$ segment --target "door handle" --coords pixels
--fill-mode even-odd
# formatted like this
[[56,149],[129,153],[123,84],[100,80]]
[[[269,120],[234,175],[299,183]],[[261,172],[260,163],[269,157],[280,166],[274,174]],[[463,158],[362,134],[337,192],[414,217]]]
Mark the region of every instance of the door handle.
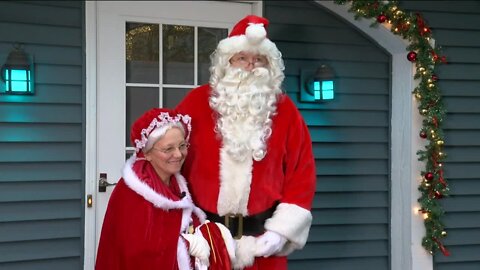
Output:
[[113,186],[117,184],[115,183],[109,183],[107,180],[107,173],[100,173],[100,177],[98,181],[98,191],[101,192],[106,192],[106,187],[109,186]]

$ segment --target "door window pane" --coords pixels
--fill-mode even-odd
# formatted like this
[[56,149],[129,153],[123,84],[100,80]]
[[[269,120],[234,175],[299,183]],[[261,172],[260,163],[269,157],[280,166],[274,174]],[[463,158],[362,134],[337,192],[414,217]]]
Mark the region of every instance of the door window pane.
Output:
[[190,85],[194,84],[194,27],[190,26],[174,25],[163,25],[163,83],[168,84],[185,84]]
[[227,37],[228,29],[212,28],[199,27],[198,30],[198,84],[200,85],[208,83],[210,75],[209,68],[211,64],[210,57],[216,48],[219,41]]
[[134,121],[140,117],[144,112],[152,108],[159,107],[159,92],[158,88],[150,87],[127,87],[126,94],[126,147],[133,146],[130,142],[130,133],[131,127]]
[[178,104],[183,98],[191,89],[183,88],[184,89],[176,88],[164,88],[163,91],[163,107],[168,108],[175,108]]
[[127,83],[159,83],[159,24],[151,24],[133,23],[127,22],[126,27],[126,79]]

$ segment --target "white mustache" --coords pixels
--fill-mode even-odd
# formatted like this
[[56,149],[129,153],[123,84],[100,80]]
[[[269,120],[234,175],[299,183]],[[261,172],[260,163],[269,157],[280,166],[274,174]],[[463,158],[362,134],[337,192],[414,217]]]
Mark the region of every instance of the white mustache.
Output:
[[264,67],[257,67],[251,70],[252,71],[247,71],[240,68],[234,68],[230,67],[226,69],[225,75],[223,79],[224,83],[226,81],[235,81],[242,80],[240,81],[251,79],[257,79],[266,77],[269,73],[268,69]]

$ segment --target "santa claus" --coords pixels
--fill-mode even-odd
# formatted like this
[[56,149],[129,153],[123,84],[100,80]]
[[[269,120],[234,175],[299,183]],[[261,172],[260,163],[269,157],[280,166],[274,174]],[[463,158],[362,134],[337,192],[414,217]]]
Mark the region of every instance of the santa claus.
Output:
[[236,24],[228,37],[220,41],[216,50],[212,55],[212,61],[210,82],[191,91],[176,108],[180,113],[189,114],[192,118],[191,146],[182,171],[188,180],[194,202],[207,213],[207,219],[225,224],[236,239],[236,257],[234,261],[234,269],[287,269],[286,255],[305,246],[312,219],[310,210],[315,191],[316,175],[311,141],[307,127],[295,105],[281,89],[284,66],[280,51],[266,35],[267,19],[249,15]]

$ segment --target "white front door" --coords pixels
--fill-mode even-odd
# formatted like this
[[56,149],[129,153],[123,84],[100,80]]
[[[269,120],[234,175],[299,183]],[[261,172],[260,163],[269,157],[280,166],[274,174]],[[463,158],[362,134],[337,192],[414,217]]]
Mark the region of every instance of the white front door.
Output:
[[[93,269],[96,251],[104,216],[109,198],[114,186],[109,186],[103,191],[99,191],[98,180],[102,174],[110,184],[116,183],[121,176],[121,171],[126,159],[134,152],[129,142],[129,132],[132,122],[144,111],[153,107],[173,107],[191,88],[208,82],[209,55],[214,49],[218,41],[226,36],[228,32],[238,20],[249,14],[261,15],[261,1],[99,1],[93,4],[94,8],[87,9],[87,21],[89,12],[95,12],[96,28],[96,48],[91,50],[96,52],[96,85],[88,86],[88,54],[87,58],[87,123],[88,121],[88,91],[96,91],[96,97],[92,97],[96,105],[96,127],[90,128],[96,131],[96,153],[87,153],[87,171],[96,171],[96,180],[92,213],[86,212],[86,232],[85,269]],[[89,143],[87,126],[87,149]],[[87,44],[89,27],[87,22]],[[89,158],[96,161],[88,162]]]

